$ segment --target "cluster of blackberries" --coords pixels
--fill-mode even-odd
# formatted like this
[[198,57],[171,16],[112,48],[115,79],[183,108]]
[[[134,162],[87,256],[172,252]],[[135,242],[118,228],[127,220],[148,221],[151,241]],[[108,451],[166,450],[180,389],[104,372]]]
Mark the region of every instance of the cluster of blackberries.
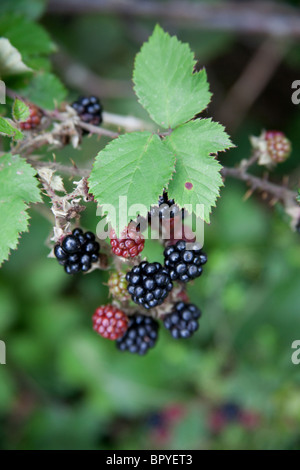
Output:
[[[137,313],[129,317],[120,309],[112,305],[105,305],[97,308],[92,318],[94,330],[102,337],[112,340],[116,340],[117,348],[122,351],[143,355],[156,344],[158,338],[159,322],[150,316]],[[163,317],[164,326],[169,329],[174,339],[189,338],[198,328],[198,321],[201,315],[200,310],[194,305],[182,302],[178,302],[173,308],[171,312]]]
[[198,244],[192,244],[191,249],[187,249],[187,245],[184,240],[180,240],[174,245],[167,247],[164,252],[165,262],[164,267],[159,263],[149,263],[144,261],[127,273],[126,278],[128,284],[127,289],[134,302],[141,305],[147,309],[155,307],[163,303],[168,294],[173,288],[173,281],[177,280],[185,283],[200,276],[202,272],[202,266],[206,263],[207,258]]
[[163,303],[169,292],[172,290],[173,286],[169,273],[160,263],[149,263],[144,261],[137,266],[134,266],[126,275],[126,279],[128,283],[127,289],[134,302],[141,305],[147,309],[155,307]]
[[95,239],[95,235],[91,232],[84,232],[79,228],[73,229],[72,235],[67,235],[60,244],[55,245],[54,249],[54,253],[60,264],[63,265],[67,274],[75,274],[81,271],[86,272],[91,268],[92,263],[98,262],[100,246]]
[[103,109],[99,99],[93,95],[88,97],[80,97],[71,105],[77,113],[80,118],[83,122],[88,123],[94,125],[98,125],[102,123],[102,113]]
[[207,262],[207,256],[202,250],[199,244],[195,243],[192,244],[187,251],[187,244],[185,240],[180,240],[174,245],[168,246],[164,251],[165,265],[168,270],[172,280],[178,280],[182,282],[187,282],[200,276],[203,270],[202,266]]

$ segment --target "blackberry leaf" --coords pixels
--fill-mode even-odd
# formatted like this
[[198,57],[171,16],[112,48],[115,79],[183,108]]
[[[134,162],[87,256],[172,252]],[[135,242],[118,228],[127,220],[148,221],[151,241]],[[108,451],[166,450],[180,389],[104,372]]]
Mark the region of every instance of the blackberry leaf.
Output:
[[[174,170],[175,162],[175,157],[169,149],[163,143],[158,136],[147,132],[141,132],[122,135],[106,146],[97,156],[89,180],[89,187],[95,198],[99,203],[108,204],[112,204],[116,210],[116,227],[113,227],[119,237],[119,231],[125,228],[119,226],[119,196],[127,196],[127,206],[129,207],[137,202],[148,207],[157,199],[163,187],[167,186]],[[129,223],[132,217],[128,215],[125,223]]]
[[194,212],[197,204],[204,204],[204,211],[203,218],[209,224],[211,208],[215,206],[216,200],[219,195],[219,189],[223,184],[220,172],[221,166],[213,154],[227,149],[233,146],[223,127],[219,123],[213,122],[209,119],[198,119],[189,122],[175,129],[170,136],[166,136],[165,144],[169,149],[173,151],[177,158],[175,171],[172,179],[168,187],[168,191],[169,197],[174,198],[176,202],[181,208],[186,204],[192,204]]
[[29,217],[26,211],[30,202],[41,202],[40,192],[38,188],[38,182],[35,176],[35,170],[27,163],[17,155],[6,154],[1,157],[0,162],[0,223],[1,227],[0,240],[0,265],[3,260],[8,259],[10,249],[15,249],[18,243],[19,233],[27,230]]
[[175,37],[171,37],[168,33],[164,32],[160,26],[156,26],[152,35],[136,57],[133,78],[135,91],[141,104],[149,113],[152,119],[159,125],[165,128],[172,128],[187,121],[207,107],[211,96],[205,70],[203,69],[199,72],[193,73],[196,62],[188,44],[183,44]]

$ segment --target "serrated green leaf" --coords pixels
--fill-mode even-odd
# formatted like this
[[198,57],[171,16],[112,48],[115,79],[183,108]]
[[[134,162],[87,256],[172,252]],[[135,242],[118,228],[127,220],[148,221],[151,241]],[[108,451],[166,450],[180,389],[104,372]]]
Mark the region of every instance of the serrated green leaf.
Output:
[[67,92],[65,88],[59,79],[54,75],[50,73],[39,73],[32,78],[29,83],[27,87],[22,91],[23,95],[27,97],[30,101],[36,104],[42,108],[49,109],[54,109],[56,104],[60,104],[66,96]]
[[[118,211],[119,207],[119,196],[126,196],[128,209],[131,205],[138,203],[143,204],[147,209],[152,204],[156,202],[163,189],[168,183],[174,170],[175,158],[172,153],[163,143],[157,135],[154,135],[149,132],[137,132],[123,135],[106,146],[97,156],[89,180],[89,187],[95,198],[99,204],[112,204],[116,210],[117,219],[116,222],[116,229],[125,227],[119,227],[120,215]],[[127,222],[129,222],[131,217],[127,215]]]
[[4,77],[10,75],[15,75],[32,71],[32,69],[25,65],[22,59],[22,57],[18,50],[13,46],[7,38],[0,38],[0,77]]
[[48,34],[40,25],[22,16],[9,13],[9,14],[0,16],[0,36],[8,38],[12,45],[23,55],[28,55],[49,54],[55,51],[55,47]]
[[2,117],[0,117],[0,134],[3,135],[10,137],[12,137],[16,140],[21,140],[23,137],[23,135],[21,131],[20,131],[11,124],[9,120]]
[[16,248],[18,244],[19,234],[22,232],[27,231],[28,227],[28,222],[29,216],[26,211],[27,205],[19,198],[8,197],[4,199],[0,196],[0,218],[1,230],[0,241],[1,239],[0,248],[0,266],[3,261],[8,259],[9,254],[11,250]]
[[188,44],[181,43],[176,37],[172,37],[157,25],[148,42],[143,45],[141,50],[136,57],[133,78],[135,91],[143,107],[147,110],[154,121],[164,128],[173,128],[187,121],[207,107],[211,96],[205,70],[193,73],[195,63],[194,56],[190,49]]
[[17,121],[26,121],[29,116],[30,112],[29,106],[23,101],[16,98],[13,104],[13,110],[12,108],[13,118]]
[[166,136],[165,143],[173,152],[176,158],[176,166],[174,175],[168,187],[168,193],[170,198],[174,198],[179,206],[182,207],[186,204],[192,204],[194,213],[196,211],[196,204],[204,204],[204,220],[209,223],[209,215],[213,207],[219,194],[219,188],[223,185],[220,172],[221,166],[212,154],[220,152],[233,146],[222,125],[211,121],[211,119],[197,119],[197,120],[189,122],[175,129],[170,136]]
[[0,264],[8,258],[10,250],[16,248],[20,232],[27,231],[29,217],[26,211],[29,202],[41,202],[41,198],[40,191],[38,187],[38,181],[35,177],[35,170],[23,159],[17,155],[5,154],[0,159],[0,222],[1,226],[0,237]]

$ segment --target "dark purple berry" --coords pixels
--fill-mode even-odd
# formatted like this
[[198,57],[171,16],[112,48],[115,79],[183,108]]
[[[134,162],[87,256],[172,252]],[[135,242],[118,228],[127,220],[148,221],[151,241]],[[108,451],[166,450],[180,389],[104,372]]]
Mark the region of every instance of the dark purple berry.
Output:
[[195,305],[191,304],[187,304],[183,302],[178,302],[174,307],[172,311],[164,316],[164,326],[170,331],[172,335],[175,339],[186,338],[192,336],[194,332],[199,328],[198,321],[201,315],[201,312]]
[[186,250],[186,241],[180,239],[175,245],[169,246],[164,250],[165,266],[167,269],[172,280],[178,280],[182,282],[187,282],[200,276],[202,272],[202,265],[206,263],[207,257],[205,253],[203,253],[199,244],[193,244],[191,249]]
[[158,263],[141,262],[139,266],[135,266],[126,275],[126,279],[128,283],[127,291],[131,294],[133,301],[143,306],[147,309],[155,307],[163,303],[168,294],[169,291],[172,290],[173,286],[170,276],[167,270]]
[[144,355],[147,351],[155,345],[158,337],[158,333],[159,325],[157,321],[151,317],[139,314],[129,317],[129,323],[128,328],[124,335],[116,341],[118,349],[122,351],[128,351],[134,354]]

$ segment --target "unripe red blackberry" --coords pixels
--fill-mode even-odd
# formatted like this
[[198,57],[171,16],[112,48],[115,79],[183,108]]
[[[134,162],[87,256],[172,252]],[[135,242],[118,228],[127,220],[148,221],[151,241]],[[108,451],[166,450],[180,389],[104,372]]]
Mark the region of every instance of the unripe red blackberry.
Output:
[[121,233],[120,238],[117,238],[115,231],[112,229],[110,233],[110,242],[112,249],[113,253],[118,256],[126,258],[134,257],[143,251],[145,242],[143,235],[141,234],[137,225],[135,222],[131,222]]
[[291,143],[282,132],[276,131],[267,131],[265,134],[265,138],[267,142],[267,150],[270,157],[273,162],[278,163],[284,162],[289,156],[291,152]]
[[253,136],[249,138],[255,151],[255,155],[257,156],[258,164],[268,166],[266,167],[271,168],[276,164],[284,162],[290,155],[291,151],[291,143],[282,132],[278,131],[265,131],[258,137]]
[[21,129],[24,130],[31,130],[36,128],[40,125],[42,116],[42,112],[36,106],[32,105],[31,104],[29,108],[30,114],[26,121],[20,122],[19,124]]
[[124,273],[117,271],[111,274],[108,281],[109,291],[111,296],[116,299],[120,301],[125,301],[131,298],[127,290],[127,282]]
[[93,329],[100,335],[105,338],[112,340],[116,340],[122,337],[125,333],[127,331],[129,320],[125,313],[123,311],[112,305],[107,305],[105,306],[101,306],[97,308],[92,318],[93,322]]

